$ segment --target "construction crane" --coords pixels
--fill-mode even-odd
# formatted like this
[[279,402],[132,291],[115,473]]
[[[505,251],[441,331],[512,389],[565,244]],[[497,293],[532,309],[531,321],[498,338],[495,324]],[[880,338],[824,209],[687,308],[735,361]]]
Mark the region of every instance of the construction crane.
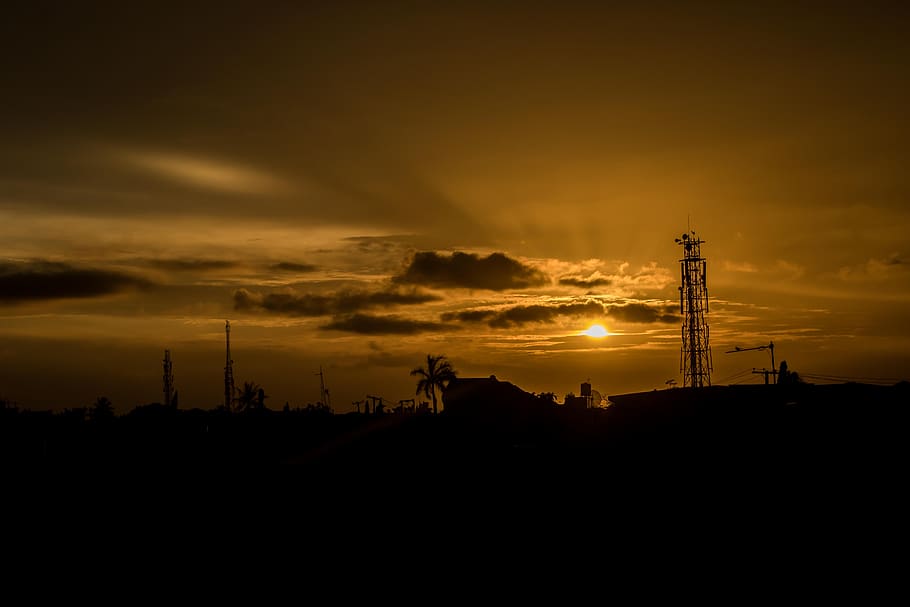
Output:
[[765,384],[769,385],[769,376],[773,374],[775,379],[774,383],[777,383],[778,372],[776,368],[774,356],[774,345],[772,340],[769,344],[754,347],[746,348],[735,346],[733,350],[726,351],[727,354],[741,352],[763,350],[770,350],[772,370],[762,369],[753,369],[752,373],[757,374],[764,374]]

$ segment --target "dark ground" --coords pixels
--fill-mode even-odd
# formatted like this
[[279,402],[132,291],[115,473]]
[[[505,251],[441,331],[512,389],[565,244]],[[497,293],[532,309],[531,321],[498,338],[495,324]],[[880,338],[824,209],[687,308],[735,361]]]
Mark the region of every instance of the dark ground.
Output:
[[[739,559],[756,559],[769,570],[756,570],[762,583],[831,562],[874,561],[887,572],[888,554],[906,541],[907,385],[884,388],[846,385],[842,387],[804,386],[791,390],[671,390],[619,398],[605,411],[546,407],[486,415],[452,410],[440,415],[330,415],[266,412],[235,415],[154,407],[104,421],[75,420],[56,415],[5,411],[1,427],[5,532],[26,537],[19,545],[39,552],[41,564],[62,550],[78,561],[85,546],[103,545],[112,554],[169,554],[168,559],[183,558],[243,569],[246,559],[261,564],[287,558],[314,558],[344,573],[368,567],[387,576],[433,568],[440,552],[468,567],[511,567],[511,559],[536,562],[538,566],[595,564],[608,553],[650,568],[655,558],[692,565],[706,558],[744,573]],[[719,569],[703,570],[707,583],[715,588]]]

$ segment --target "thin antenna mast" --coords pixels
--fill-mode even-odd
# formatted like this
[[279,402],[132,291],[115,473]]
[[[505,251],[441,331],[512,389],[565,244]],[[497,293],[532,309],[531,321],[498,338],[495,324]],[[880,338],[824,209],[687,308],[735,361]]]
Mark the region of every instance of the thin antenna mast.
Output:
[[165,348],[163,363],[163,382],[164,404],[166,406],[171,406],[173,403],[173,395],[174,381],[172,363],[169,350]]
[[234,382],[232,365],[233,363],[230,350],[230,322],[226,321],[225,327],[226,337],[226,362],[224,372],[224,406],[226,411],[231,411],[232,399],[234,391]]
[[320,400],[322,404],[326,407],[331,410],[331,407],[329,401],[329,391],[325,385],[324,374],[322,366],[320,365],[318,374],[316,373],[320,378]]

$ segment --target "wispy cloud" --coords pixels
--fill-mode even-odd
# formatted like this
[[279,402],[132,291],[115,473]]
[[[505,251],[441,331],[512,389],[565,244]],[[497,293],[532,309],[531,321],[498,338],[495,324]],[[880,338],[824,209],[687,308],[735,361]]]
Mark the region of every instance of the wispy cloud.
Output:
[[755,273],[759,271],[757,267],[753,264],[748,262],[741,262],[726,260],[721,264],[725,270],[733,272],[746,273]]
[[124,152],[118,155],[130,165],[137,168],[170,180],[192,186],[225,192],[266,194],[286,191],[289,187],[286,182],[266,172],[223,160],[175,153],[141,151],[143,152]]
[[438,296],[416,290],[387,290],[381,291],[347,290],[326,294],[282,292],[264,294],[243,289],[235,290],[233,297],[235,311],[261,311],[289,316],[315,317],[338,314],[347,314],[367,309],[419,304],[439,300]]
[[203,272],[233,269],[240,265],[238,262],[226,260],[192,259],[153,259],[146,262],[151,266],[162,270],[182,272]]
[[881,281],[886,280],[907,271],[908,264],[899,253],[893,253],[885,257],[873,257],[862,263],[844,266],[838,270],[837,275],[842,281],[851,282]]

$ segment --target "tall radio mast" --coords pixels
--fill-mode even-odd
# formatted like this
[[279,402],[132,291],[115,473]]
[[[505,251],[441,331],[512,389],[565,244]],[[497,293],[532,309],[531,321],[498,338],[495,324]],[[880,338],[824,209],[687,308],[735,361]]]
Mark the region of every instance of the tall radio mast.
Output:
[[684,258],[679,260],[681,267],[680,306],[683,317],[680,367],[684,380],[683,385],[687,387],[711,386],[712,359],[709,341],[709,328],[704,316],[708,311],[708,299],[706,283],[706,260],[701,255],[699,246],[705,242],[697,237],[693,230],[674,241],[684,248]]
[[164,404],[166,406],[171,406],[173,403],[173,397],[174,381],[171,357],[168,349],[164,350],[163,369],[163,382]]
[[231,357],[230,346],[230,322],[226,321],[225,329],[226,335],[226,362],[224,372],[224,406],[226,411],[231,411],[232,399],[234,391],[234,382],[232,366],[233,362]]

